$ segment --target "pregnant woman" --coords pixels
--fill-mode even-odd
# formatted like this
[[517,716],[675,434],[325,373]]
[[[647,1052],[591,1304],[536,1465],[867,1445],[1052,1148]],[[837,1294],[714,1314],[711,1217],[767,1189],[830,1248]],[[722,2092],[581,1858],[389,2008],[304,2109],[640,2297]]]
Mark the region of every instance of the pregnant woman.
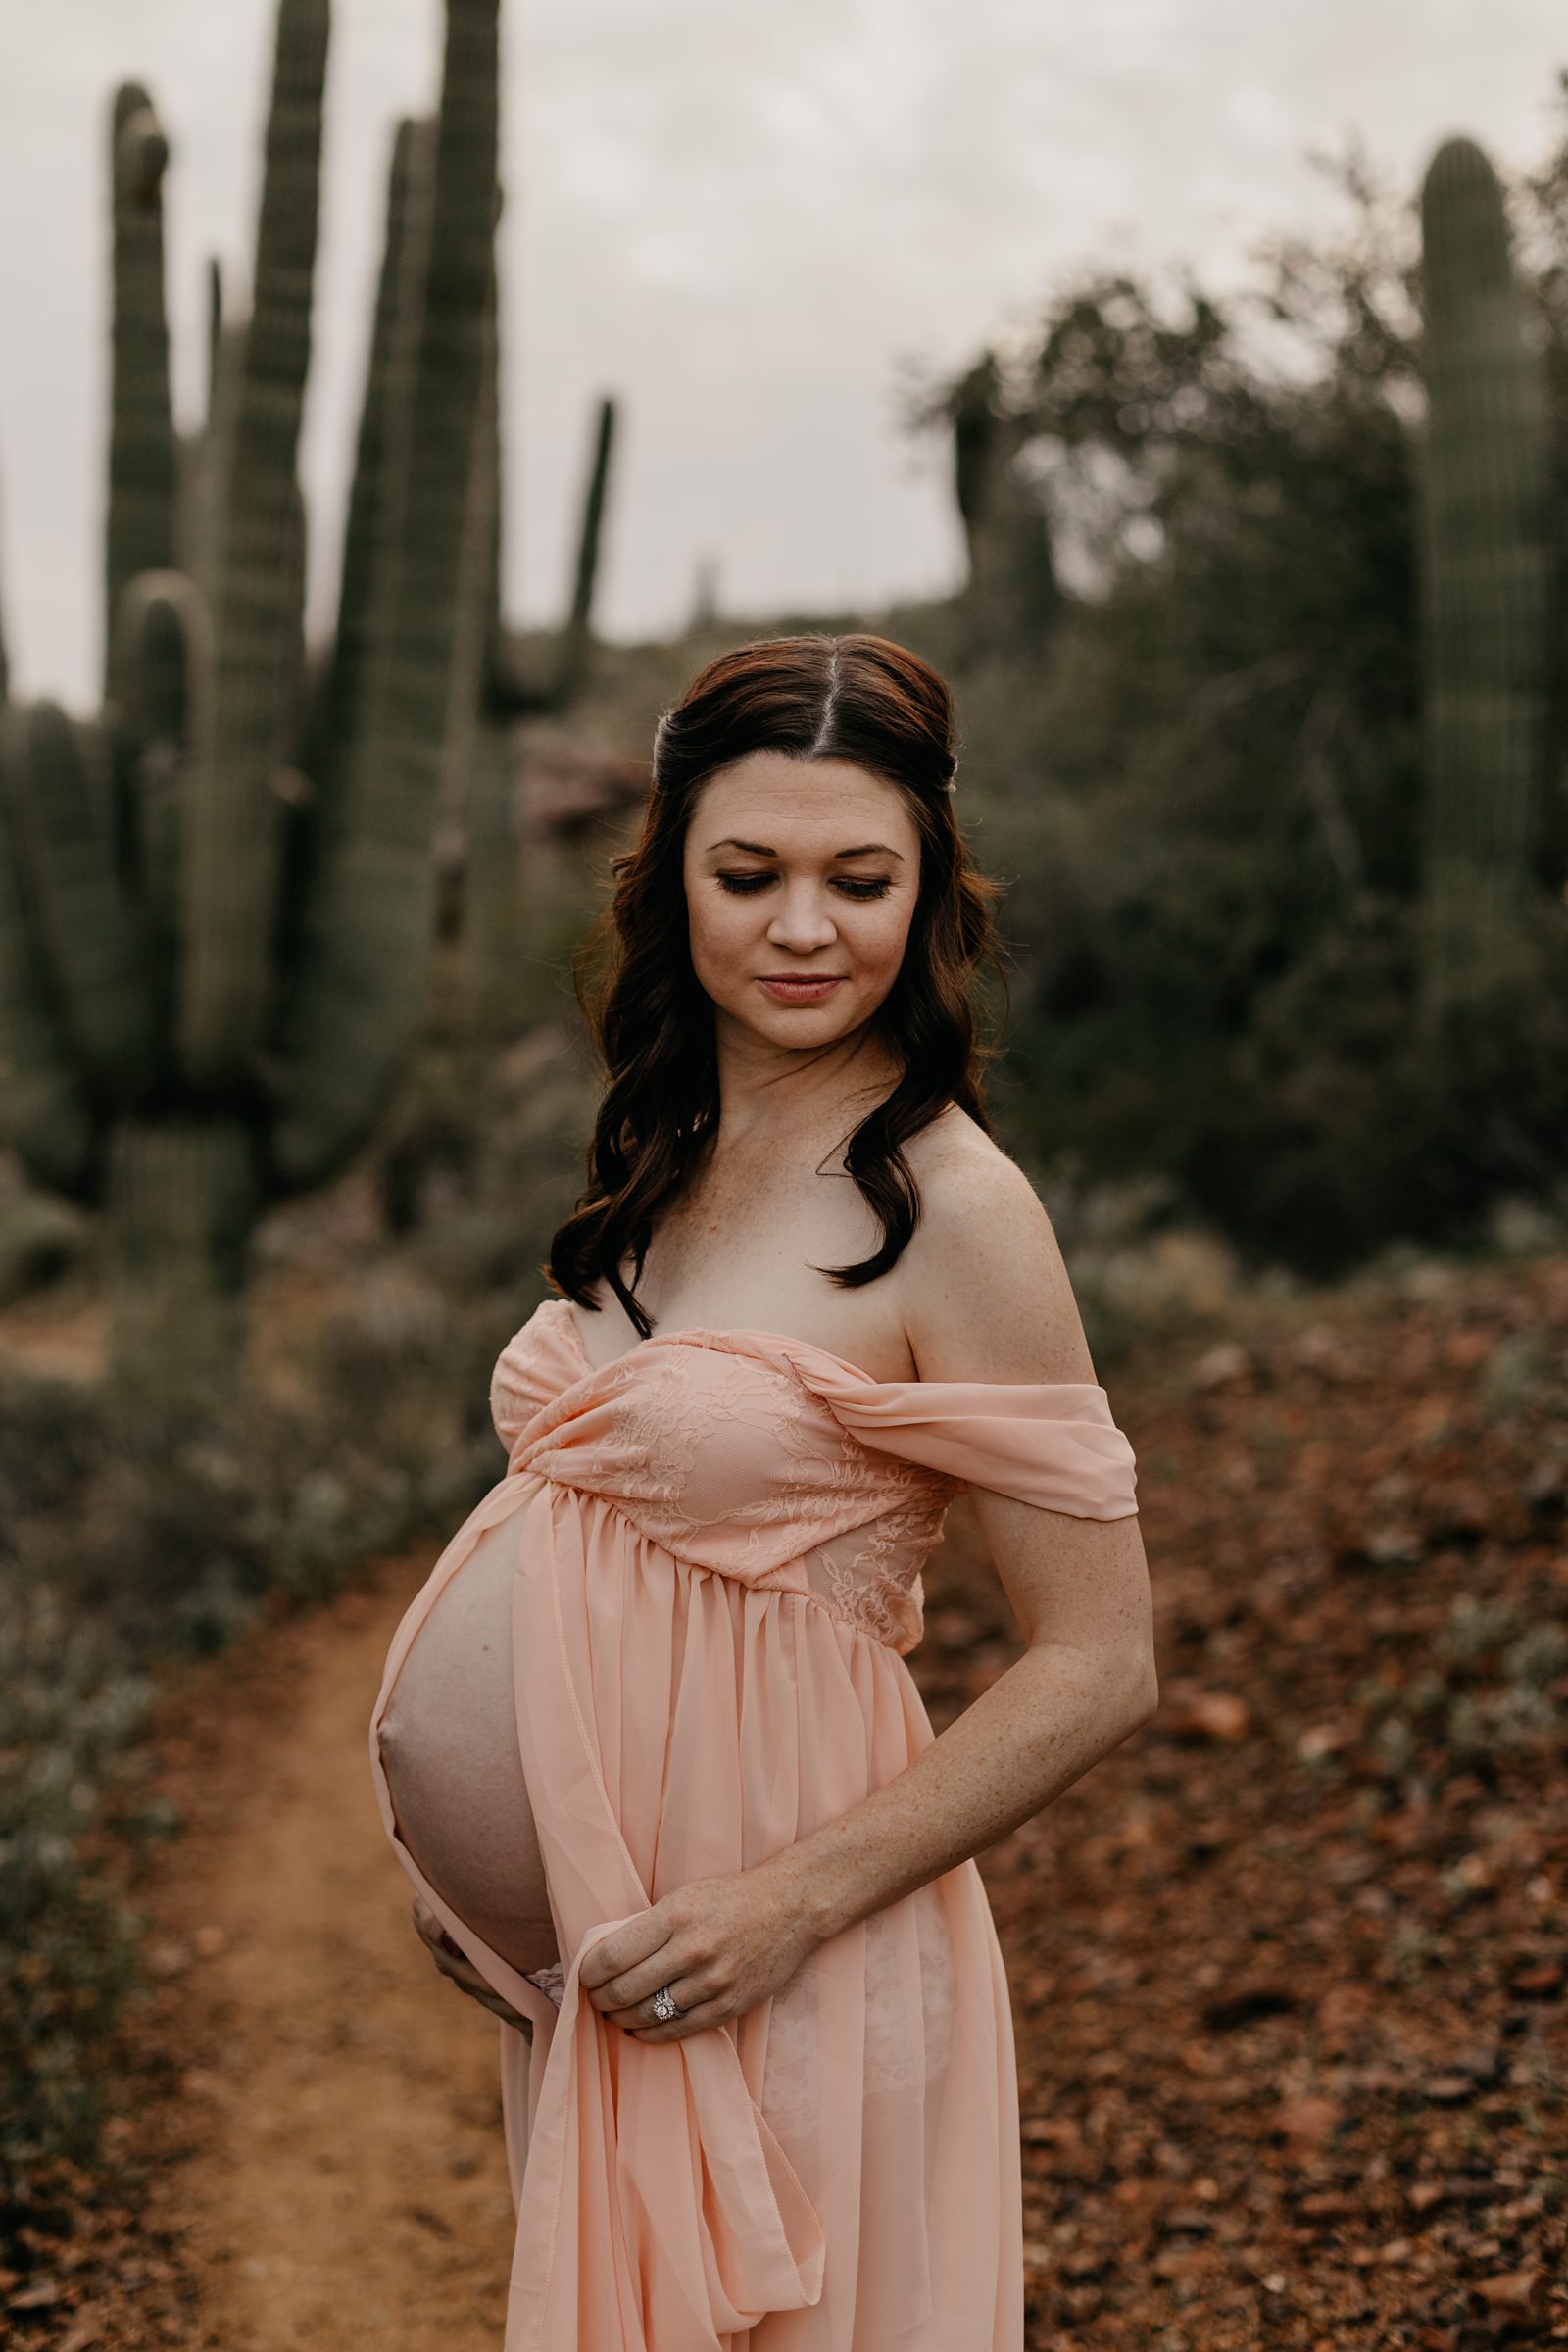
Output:
[[[551,1246],[550,1296],[500,1354],[490,1398],[508,1471],[454,1537],[395,1633],[370,1729],[371,1769],[386,1830],[416,1889],[416,1914],[448,1974],[500,2014],[506,2138],[516,2216],[506,2352],[1022,2352],[1023,2310],[1018,2102],[1007,1984],[975,1855],[1038,1811],[1152,1714],[1156,1690],[1132,1454],[1094,1373],[1053,1230],[1026,1177],[993,1141],[979,1082],[973,990],[992,944],[990,897],[955,824],[953,709],[944,681],[914,655],[872,635],[760,641],[712,662],[660,723],[643,835],[615,863],[607,963],[589,1012],[607,1070],[584,1194]],[[921,1634],[921,1564],[966,1491],[1028,1647],[938,1739],[904,1661]]]

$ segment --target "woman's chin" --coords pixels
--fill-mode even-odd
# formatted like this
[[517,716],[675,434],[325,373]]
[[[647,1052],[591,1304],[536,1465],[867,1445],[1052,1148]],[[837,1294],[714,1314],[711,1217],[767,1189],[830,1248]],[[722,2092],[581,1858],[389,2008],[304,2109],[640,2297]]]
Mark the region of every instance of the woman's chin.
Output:
[[731,1016],[737,1027],[771,1046],[820,1048],[851,1036],[860,1025],[860,1015],[850,1016],[833,1001],[790,1005],[764,997],[760,1004],[751,1004],[743,1010],[736,1008]]

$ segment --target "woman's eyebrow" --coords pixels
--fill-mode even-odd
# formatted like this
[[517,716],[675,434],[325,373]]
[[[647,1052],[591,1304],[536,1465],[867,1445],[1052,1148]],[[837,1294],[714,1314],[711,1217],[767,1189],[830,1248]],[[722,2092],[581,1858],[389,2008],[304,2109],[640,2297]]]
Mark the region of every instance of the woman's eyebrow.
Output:
[[[708,846],[709,851],[731,847],[764,858],[775,858],[779,855],[774,848],[733,837],[726,837]],[[851,858],[868,855],[883,855],[903,861],[902,855],[888,845],[873,843],[854,848],[842,850],[834,854],[835,859]]]

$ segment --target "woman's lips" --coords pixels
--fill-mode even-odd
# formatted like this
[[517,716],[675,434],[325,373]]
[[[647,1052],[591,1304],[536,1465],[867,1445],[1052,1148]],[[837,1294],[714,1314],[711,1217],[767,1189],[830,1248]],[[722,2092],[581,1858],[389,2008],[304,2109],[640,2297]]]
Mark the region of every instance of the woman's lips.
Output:
[[825,976],[821,978],[801,979],[760,975],[758,983],[779,1002],[794,1004],[810,1004],[822,1001],[841,983],[842,976]]

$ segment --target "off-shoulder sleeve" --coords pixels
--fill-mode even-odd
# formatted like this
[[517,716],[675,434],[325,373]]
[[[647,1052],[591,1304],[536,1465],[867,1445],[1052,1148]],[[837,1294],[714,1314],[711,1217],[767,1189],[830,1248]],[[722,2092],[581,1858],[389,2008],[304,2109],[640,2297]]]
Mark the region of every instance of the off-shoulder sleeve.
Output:
[[961,1483],[1070,1515],[1106,1520],[1136,1514],[1136,1465],[1132,1445],[1114,1422],[1104,1388],[1091,1383],[875,1383],[846,1367],[841,1376],[819,1350],[797,1358],[801,1374],[862,1444],[944,1473]]
[[498,1436],[509,1450],[526,1425],[583,1371],[565,1318],[564,1301],[547,1298],[503,1349],[493,1369],[489,1396],[491,1417]]

